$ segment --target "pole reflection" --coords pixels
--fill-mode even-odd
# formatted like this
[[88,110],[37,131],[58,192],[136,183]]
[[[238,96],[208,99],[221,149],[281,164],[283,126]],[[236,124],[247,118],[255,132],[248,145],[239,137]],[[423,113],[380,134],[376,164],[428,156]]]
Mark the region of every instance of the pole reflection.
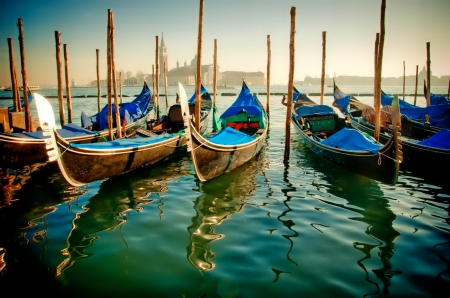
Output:
[[194,201],[194,207],[196,214],[191,218],[192,224],[187,229],[190,236],[190,242],[186,248],[188,261],[196,268],[202,272],[214,269],[216,264],[211,260],[216,256],[211,247],[212,243],[225,237],[226,236],[215,232],[214,228],[230,218],[235,213],[243,211],[246,204],[246,200],[252,196],[257,186],[257,180],[256,175],[260,171],[263,157],[259,156],[234,170],[215,179],[202,183],[197,181],[198,191],[202,194]]
[[[335,166],[331,166],[320,159],[313,156],[308,155],[308,158],[301,158],[302,167],[310,167],[323,174],[313,185],[320,191],[331,194],[339,198],[346,199],[348,203],[342,204],[332,201],[332,197],[329,199],[317,198],[321,201],[327,204],[354,212],[357,215],[348,219],[364,223],[368,225],[364,232],[375,241],[371,243],[360,242],[354,241],[353,248],[363,253],[364,257],[356,261],[358,265],[364,272],[366,281],[375,287],[374,293],[369,293],[363,296],[375,295],[380,294],[380,288],[379,284],[381,281],[383,294],[388,294],[391,279],[402,272],[393,268],[390,260],[393,258],[395,250],[395,239],[401,234],[392,227],[396,217],[390,208],[389,202],[390,198],[385,197],[384,193],[378,182],[341,169]],[[376,256],[382,262],[382,267],[369,270],[365,264],[370,264],[369,260]],[[320,183],[320,178],[325,181]],[[374,274],[369,274],[371,270]]]
[[[140,212],[145,205],[156,202],[158,205],[160,219],[163,215],[164,197],[162,194],[168,190],[167,184],[173,181],[174,178],[189,174],[179,164],[172,162],[152,167],[151,169],[145,168],[140,169],[127,174],[116,177],[112,177],[102,183],[99,188],[97,193],[88,200],[88,203],[83,206],[84,212],[80,212],[76,213],[72,221],[72,227],[67,238],[67,247],[62,250],[62,254],[66,257],[57,267],[57,275],[59,275],[73,265],[75,261],[92,256],[92,253],[86,252],[88,248],[94,244],[100,237],[101,233],[112,231],[119,227],[122,231],[123,226],[127,221],[131,210]],[[122,233],[122,236],[125,246],[128,247],[126,238]]]

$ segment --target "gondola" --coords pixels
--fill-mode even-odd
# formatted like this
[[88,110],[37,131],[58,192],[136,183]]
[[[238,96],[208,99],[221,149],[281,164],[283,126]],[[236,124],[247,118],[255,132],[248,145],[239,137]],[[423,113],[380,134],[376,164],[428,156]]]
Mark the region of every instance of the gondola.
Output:
[[[419,125],[414,121],[409,121],[409,118],[401,116],[401,137],[403,156],[402,169],[415,174],[420,174],[435,179],[445,179],[437,169],[446,169],[450,167],[450,130],[446,129],[437,130],[433,130],[433,128]],[[373,137],[375,128],[373,124],[364,117],[364,110],[369,106],[358,101],[355,101],[353,97],[342,92],[335,85],[335,100],[333,105],[339,108],[349,119],[353,127]],[[380,129],[379,142],[385,145],[390,139],[392,134],[390,117],[382,114],[382,120],[384,128]]]
[[203,182],[212,179],[229,172],[245,163],[258,154],[263,146],[266,137],[268,126],[267,116],[264,108],[259,101],[256,95],[251,93],[244,80],[241,91],[236,100],[220,117],[220,127],[218,133],[213,133],[206,137],[197,132],[190,118],[190,112],[187,106],[187,99],[182,85],[180,83],[180,97],[184,120],[187,139],[187,148],[191,155],[194,166],[198,179]]
[[[330,162],[342,168],[372,179],[388,184],[396,184],[398,177],[402,155],[400,142],[396,133],[383,145],[353,128],[328,105],[302,105],[293,110],[291,117],[291,121],[298,135],[305,145],[315,153]],[[398,107],[392,109],[399,119]]]
[[[24,132],[0,133],[0,151],[1,153],[0,168],[6,168],[11,167],[18,168],[37,163],[43,163],[47,162],[47,157],[46,142],[49,136],[44,136],[42,131],[35,131],[33,132]],[[73,123],[70,123],[57,129],[57,133],[68,142],[81,144],[102,142],[106,140],[109,133],[108,129],[97,131],[89,130]],[[138,129],[146,125],[147,118],[150,112],[153,108],[152,101],[152,93],[145,82],[141,92],[132,103],[128,103],[122,104],[132,110],[138,110],[138,106],[133,106],[139,102],[139,109],[141,113],[141,117],[136,117],[135,121],[129,122],[130,118],[127,120],[124,131],[126,135],[131,135]],[[131,115],[127,111],[126,114]]]
[[[48,156],[50,161],[56,161],[61,172],[66,181],[73,186],[81,186],[94,181],[101,180],[126,173],[143,166],[151,165],[167,157],[186,145],[184,134],[176,128],[180,126],[176,119],[183,121],[181,114],[181,109],[171,108],[168,117],[174,124],[174,130],[138,130],[137,136],[92,144],[79,144],[69,143],[60,136],[54,128],[54,120],[52,108],[46,99],[35,93],[35,98],[38,109],[39,118],[44,134],[50,136]],[[207,123],[209,112],[203,111],[201,121],[201,127]],[[171,111],[181,115],[171,115]]]

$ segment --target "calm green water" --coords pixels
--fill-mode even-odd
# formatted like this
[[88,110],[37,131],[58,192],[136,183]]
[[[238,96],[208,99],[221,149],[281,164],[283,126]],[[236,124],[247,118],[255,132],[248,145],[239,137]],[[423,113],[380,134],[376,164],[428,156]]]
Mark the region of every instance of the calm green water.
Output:
[[[24,293],[63,297],[342,297],[446,297],[450,284],[450,185],[438,183],[403,172],[396,186],[386,185],[342,170],[315,155],[299,141],[292,128],[290,160],[286,164],[283,160],[284,150],[286,110],[280,103],[282,96],[272,95],[270,99],[270,130],[264,149],[257,158],[233,172],[206,183],[198,182],[189,154],[182,152],[154,166],[75,189],[64,182],[54,164],[23,169],[3,178],[3,197],[0,210],[0,284],[9,297]],[[76,124],[81,110],[95,112],[96,98],[77,98],[72,100]],[[371,92],[370,87],[340,86],[342,90],[351,93]],[[234,100],[233,96],[218,96],[218,106],[221,111]],[[97,94],[95,89],[73,89],[71,94]],[[320,92],[319,86],[296,87],[303,92]],[[138,94],[141,88],[125,88],[123,93]],[[265,87],[248,86],[254,92],[266,92]],[[272,92],[286,92],[286,86],[270,88]],[[169,104],[173,102],[176,89],[170,88]],[[41,90],[42,95],[56,94],[56,90]],[[402,92],[402,87],[392,88],[386,92]],[[57,114],[57,99],[50,99]],[[446,87],[432,92],[447,93]],[[266,104],[266,95],[259,95],[260,100]],[[331,96],[326,96],[325,103],[332,102]],[[194,88],[186,87],[189,96]],[[217,92],[240,92],[228,89]],[[4,105],[10,105],[9,101],[0,101]],[[317,103],[321,98],[312,96]]]

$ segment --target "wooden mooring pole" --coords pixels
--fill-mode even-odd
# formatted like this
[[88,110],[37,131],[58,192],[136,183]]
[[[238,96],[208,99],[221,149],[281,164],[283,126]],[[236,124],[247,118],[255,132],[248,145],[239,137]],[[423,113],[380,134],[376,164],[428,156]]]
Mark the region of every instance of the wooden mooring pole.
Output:
[[107,37],[107,88],[108,110],[108,122],[109,140],[113,140],[112,119],[112,104],[111,83],[111,31],[111,9],[108,9],[108,16]]
[[291,137],[290,135],[290,131],[292,112],[293,83],[294,73],[294,61],[295,39],[295,26],[296,8],[292,6],[290,11],[291,17],[291,25],[289,50],[290,54],[289,78],[288,85],[288,98],[286,119],[285,126],[286,130],[285,143],[284,160],[285,164],[289,159],[290,153],[290,141]]
[[155,61],[155,66],[156,64],[155,71],[155,86],[156,90],[155,93],[156,113],[156,117],[158,123],[160,120],[160,111],[159,92],[159,84],[160,86],[159,79],[160,75],[159,64],[159,37],[157,36],[155,36],[156,42]]
[[416,70],[415,85],[415,90],[414,101],[414,105],[416,105],[417,96],[418,82],[418,65],[416,65]]
[[267,90],[267,91],[266,112],[269,119],[270,119],[270,82],[271,76],[270,78],[271,60],[271,46],[270,35],[267,35],[267,80],[266,84]]
[[405,102],[405,61],[403,61],[403,99]]
[[121,137],[122,139],[122,127],[120,117],[119,104],[118,100],[117,83],[115,66],[114,41],[114,13],[115,12],[111,11],[111,28],[110,32],[111,36],[111,40],[110,44],[111,48],[111,72],[113,85],[114,99],[116,127],[116,137],[120,139]]
[[68,60],[68,55],[67,44],[64,44],[63,46],[64,52],[65,72],[66,93],[67,102],[68,114],[68,123],[72,123],[72,111],[71,94],[69,77]]
[[96,49],[96,58],[97,64],[96,62],[97,72],[97,88],[98,98],[97,103],[98,101],[98,112],[102,111],[101,110],[101,88],[100,71],[99,53],[99,49]]
[[213,106],[216,107],[217,86],[217,39],[214,39],[214,66],[213,85],[213,92],[214,98],[213,96],[214,101],[213,102]]
[[165,60],[164,62],[164,66],[163,64],[164,70],[164,77],[165,93],[166,110],[166,114],[167,114],[169,105],[168,102],[168,92],[167,75],[167,66]]
[[382,0],[381,7],[380,30],[380,40],[378,48],[377,59],[377,87],[376,85],[377,96],[375,104],[376,117],[375,118],[375,126],[374,137],[377,141],[379,140],[380,128],[381,101],[381,89],[382,67],[383,53],[385,33],[385,20],[386,0]]
[[58,91],[58,99],[60,116],[60,120],[61,126],[65,125],[65,120],[64,105],[63,99],[62,78],[62,72],[61,51],[61,46],[60,35],[59,31],[55,31],[56,54],[57,73]]
[[122,81],[122,72],[119,72],[119,80],[120,86],[119,84],[120,88],[120,104],[124,103],[123,102],[122,87],[123,86]]
[[[22,19],[18,18],[19,34],[19,41],[21,57],[22,75],[22,79],[23,93],[25,112],[25,123],[26,131],[29,132],[31,131],[31,120],[29,104],[28,99],[28,87],[26,71],[25,55],[24,44],[23,28]],[[19,100],[19,105],[20,103],[20,98]]]
[[322,65],[321,84],[321,96],[320,103],[322,106],[324,98],[324,93],[325,75],[325,70],[326,52],[326,31],[323,31],[322,34]]
[[9,55],[10,65],[11,84],[13,92],[13,97],[14,111],[17,112],[21,112],[22,110],[21,104],[20,101],[20,95],[18,91],[19,89],[17,81],[16,70],[14,59],[14,55],[13,42],[12,38],[8,38]]
[[430,96],[431,92],[430,87],[431,89],[431,82],[430,84],[431,78],[431,72],[430,67],[431,63],[430,58],[430,42],[428,42],[426,43],[427,55],[427,87],[426,102],[426,106],[429,106],[430,104]]
[[204,0],[200,0],[199,19],[198,35],[197,60],[197,67],[196,84],[195,93],[196,91],[195,108],[195,127],[198,132],[200,132],[200,112],[201,98],[200,94],[201,76],[201,61],[202,39],[202,28]]

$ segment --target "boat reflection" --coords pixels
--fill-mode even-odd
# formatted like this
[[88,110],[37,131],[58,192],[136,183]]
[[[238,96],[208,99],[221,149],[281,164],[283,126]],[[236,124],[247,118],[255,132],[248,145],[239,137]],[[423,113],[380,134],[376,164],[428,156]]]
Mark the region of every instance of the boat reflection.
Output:
[[203,183],[198,182],[199,190],[201,194],[196,200],[194,204],[196,215],[191,219],[192,223],[187,229],[190,236],[190,240],[189,244],[186,248],[187,252],[187,259],[191,264],[202,272],[214,269],[215,263],[211,260],[216,256],[211,249],[212,243],[225,237],[226,236],[215,232],[214,227],[220,225],[234,214],[243,210],[246,204],[246,199],[252,196],[258,184],[257,179],[257,175],[263,165],[263,158],[261,153],[256,158],[237,168],[231,172],[223,175],[218,179],[214,179]]
[[[308,158],[300,157],[301,167],[313,169],[322,174],[313,183],[319,192],[331,194],[337,198],[341,198],[347,201],[347,203],[342,203],[333,201],[333,197],[327,198],[323,196],[317,199],[327,204],[354,212],[356,216],[348,218],[351,220],[366,223],[368,227],[364,232],[374,240],[373,243],[354,242],[353,247],[363,253],[364,257],[358,260],[357,263],[363,270],[366,276],[366,281],[376,287],[375,293],[371,293],[363,296],[380,294],[380,289],[377,281],[372,280],[374,276],[382,282],[382,290],[385,295],[389,293],[390,280],[396,275],[401,274],[401,272],[394,269],[390,261],[394,255],[395,249],[394,240],[401,234],[392,227],[396,217],[390,208],[389,200],[392,198],[386,197],[379,182],[341,169],[337,167],[325,165],[322,159],[308,155]],[[371,270],[374,275],[368,273],[370,272],[364,263],[371,264],[374,262],[368,260],[374,257],[378,257],[383,265],[381,268],[375,268]]]
[[[145,205],[155,202],[160,202],[160,216],[162,216],[163,197],[161,194],[167,191],[167,184],[177,177],[190,174],[179,164],[187,161],[166,161],[150,169],[144,168],[119,176],[110,178],[102,183],[98,189],[98,192],[89,199],[87,204],[82,207],[85,211],[75,214],[72,224],[72,229],[69,234],[67,240],[67,247],[61,251],[66,258],[57,266],[57,275],[59,275],[65,270],[72,266],[77,260],[91,256],[91,253],[86,252],[100,237],[100,233],[112,231],[118,228],[122,229],[123,225],[127,222],[127,218],[131,211],[140,212]],[[123,237],[126,246],[128,246],[125,237]]]

